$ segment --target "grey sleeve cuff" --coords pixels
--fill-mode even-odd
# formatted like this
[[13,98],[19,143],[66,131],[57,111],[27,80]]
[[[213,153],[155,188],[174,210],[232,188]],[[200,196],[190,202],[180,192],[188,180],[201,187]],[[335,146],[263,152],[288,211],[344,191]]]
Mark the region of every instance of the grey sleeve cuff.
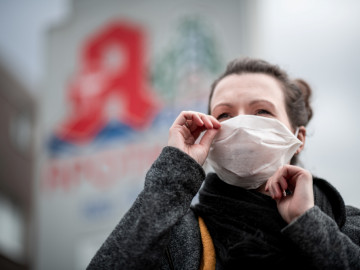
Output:
[[205,171],[194,159],[184,152],[174,147],[167,146],[163,150],[146,175],[145,184],[145,189],[150,189],[154,192],[163,192],[167,190],[171,191],[180,190],[187,193],[192,199],[198,191],[205,177]]
[[320,229],[319,226],[321,222],[322,226],[324,221],[327,225],[331,225],[337,227],[336,223],[329,217],[324,213],[322,212],[318,206],[314,206],[308,210],[303,214],[294,220],[290,223],[284,228],[282,229],[282,233],[290,238],[290,239],[294,237],[296,240],[296,236],[305,233],[309,233],[309,231],[313,231],[315,228]]
[[321,210],[318,206],[314,206],[288,225],[281,232],[296,245],[313,263],[318,269],[360,269],[360,248],[346,235],[341,232],[335,221],[323,212]]

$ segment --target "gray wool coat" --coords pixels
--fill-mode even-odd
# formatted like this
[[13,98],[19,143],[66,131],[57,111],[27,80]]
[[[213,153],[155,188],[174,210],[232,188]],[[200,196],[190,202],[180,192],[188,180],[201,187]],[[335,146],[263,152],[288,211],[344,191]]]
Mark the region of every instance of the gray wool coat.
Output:
[[[202,252],[202,246],[199,227],[197,218],[190,208],[191,202],[201,186],[205,178],[205,173],[202,167],[188,155],[173,147],[165,147],[146,175],[144,188],[131,207],[99,249],[86,269],[184,269],[195,270],[199,269]],[[280,231],[303,251],[315,264],[320,269],[360,269],[360,210],[354,207],[346,206],[346,223],[340,230],[336,222],[315,206]]]

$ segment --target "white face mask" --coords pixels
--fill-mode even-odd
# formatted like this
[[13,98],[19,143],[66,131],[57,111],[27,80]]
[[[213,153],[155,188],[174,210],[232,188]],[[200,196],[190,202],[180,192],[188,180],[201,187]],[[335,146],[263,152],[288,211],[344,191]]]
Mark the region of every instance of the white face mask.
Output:
[[268,178],[274,174],[278,168],[288,163],[296,151],[302,143],[285,125],[276,119],[250,115],[240,115],[223,122],[220,130],[213,141],[207,160],[216,172],[220,179],[229,184],[239,186],[248,189],[256,189],[266,182]]

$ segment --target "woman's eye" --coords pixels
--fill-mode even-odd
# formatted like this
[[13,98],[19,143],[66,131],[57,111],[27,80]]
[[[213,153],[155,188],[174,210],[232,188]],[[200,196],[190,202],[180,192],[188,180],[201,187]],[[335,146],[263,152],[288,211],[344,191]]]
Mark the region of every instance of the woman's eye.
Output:
[[220,114],[217,118],[217,120],[226,119],[226,118],[230,118],[230,115],[227,113],[224,113]]
[[256,113],[256,115],[261,115],[268,114],[266,115],[271,115],[273,114],[268,111],[264,109],[260,109],[262,110],[258,110]]

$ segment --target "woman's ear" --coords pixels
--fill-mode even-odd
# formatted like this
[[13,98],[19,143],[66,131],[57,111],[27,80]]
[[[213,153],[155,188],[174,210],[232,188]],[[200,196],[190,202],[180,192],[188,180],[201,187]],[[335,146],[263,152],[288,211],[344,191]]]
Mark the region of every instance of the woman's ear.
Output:
[[306,133],[306,128],[304,126],[300,126],[298,132],[297,138],[302,142],[302,144],[297,150],[295,154],[299,154],[303,149],[305,145]]

